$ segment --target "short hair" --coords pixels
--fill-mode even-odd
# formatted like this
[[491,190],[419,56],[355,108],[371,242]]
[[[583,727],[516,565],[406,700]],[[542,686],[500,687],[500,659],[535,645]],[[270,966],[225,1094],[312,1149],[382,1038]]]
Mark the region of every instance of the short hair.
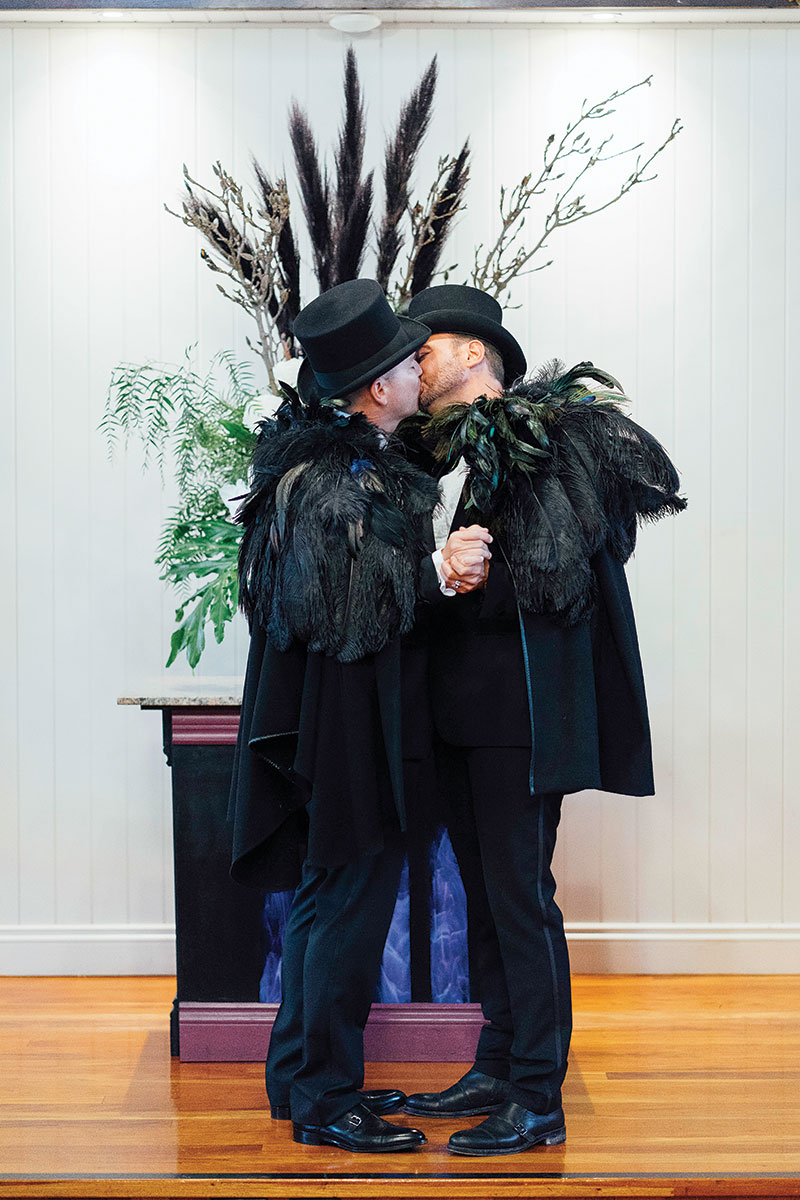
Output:
[[451,334],[462,346],[467,341],[478,340],[484,346],[485,358],[489,369],[501,387],[505,385],[505,370],[502,356],[495,346],[483,338],[473,334],[458,331]]
[[370,383],[362,385],[354,390],[343,394],[340,398],[348,410],[352,409],[355,404],[362,402],[365,398],[365,393],[369,392],[372,381]]

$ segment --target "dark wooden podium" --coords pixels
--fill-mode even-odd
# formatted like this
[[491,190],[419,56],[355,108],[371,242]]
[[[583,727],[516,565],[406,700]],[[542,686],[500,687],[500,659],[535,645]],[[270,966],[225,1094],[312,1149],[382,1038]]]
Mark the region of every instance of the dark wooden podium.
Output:
[[[257,1061],[264,1058],[279,997],[264,968],[279,955],[283,921],[292,896],[268,894],[236,884],[230,879],[231,831],[226,818],[241,697],[239,681],[210,680],[167,691],[121,697],[119,703],[161,712],[164,754],[172,773],[173,835],[175,883],[177,994],[171,1015],[171,1052],[185,1061]],[[365,1036],[366,1056],[373,1061],[471,1061],[481,1020],[479,1005],[463,1002],[431,1002],[431,929],[430,897],[433,870],[429,845],[410,849],[411,912],[405,943],[418,968],[411,972],[408,1002],[374,1004]],[[434,934],[439,955],[448,936],[454,961],[466,960],[466,939],[460,916],[448,927],[440,922]],[[460,882],[449,880],[446,890],[448,898],[460,888]],[[454,988],[466,998],[467,980]]]

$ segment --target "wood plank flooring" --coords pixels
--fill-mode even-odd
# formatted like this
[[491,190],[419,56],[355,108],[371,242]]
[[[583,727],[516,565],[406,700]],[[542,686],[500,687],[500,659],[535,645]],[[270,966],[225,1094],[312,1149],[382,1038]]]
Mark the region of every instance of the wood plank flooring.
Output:
[[[265,1106],[262,1068],[257,1064],[183,1064],[169,1057],[168,1015],[174,990],[173,979],[0,979],[0,1200],[6,1197],[436,1197],[445,1200],[484,1197],[637,1197],[698,1196],[800,1197],[800,977],[596,977],[574,979],[575,1036],[564,1096],[568,1136],[566,1145],[486,1160],[450,1156],[444,1147],[457,1123],[421,1120],[429,1145],[412,1154],[369,1156],[294,1144],[288,1123],[271,1121]],[[457,1064],[373,1064],[368,1071],[367,1086],[398,1086],[411,1091],[445,1086],[462,1072]]]

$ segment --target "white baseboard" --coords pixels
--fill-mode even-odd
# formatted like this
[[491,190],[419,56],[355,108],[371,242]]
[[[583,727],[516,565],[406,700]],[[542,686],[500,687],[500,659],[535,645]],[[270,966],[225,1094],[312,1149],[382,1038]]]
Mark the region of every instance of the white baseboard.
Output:
[[593,974],[800,974],[800,924],[648,923],[576,923],[566,924],[572,970],[576,973]]
[[175,926],[167,924],[112,925],[0,925],[0,975],[175,975]]
[[[800,974],[800,924],[710,924],[567,923],[567,930],[572,970],[576,973],[609,974]],[[0,925],[0,975],[171,975],[175,973],[174,926],[166,924],[134,925]]]

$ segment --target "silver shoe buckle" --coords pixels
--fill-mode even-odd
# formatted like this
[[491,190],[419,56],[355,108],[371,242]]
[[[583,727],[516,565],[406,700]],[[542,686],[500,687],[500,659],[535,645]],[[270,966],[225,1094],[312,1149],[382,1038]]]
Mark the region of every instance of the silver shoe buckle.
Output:
[[353,1127],[359,1126],[362,1122],[362,1118],[356,1114],[352,1114],[350,1118],[350,1122]]
[[526,1133],[526,1128],[523,1123],[519,1123],[513,1127],[518,1134],[523,1135]]

